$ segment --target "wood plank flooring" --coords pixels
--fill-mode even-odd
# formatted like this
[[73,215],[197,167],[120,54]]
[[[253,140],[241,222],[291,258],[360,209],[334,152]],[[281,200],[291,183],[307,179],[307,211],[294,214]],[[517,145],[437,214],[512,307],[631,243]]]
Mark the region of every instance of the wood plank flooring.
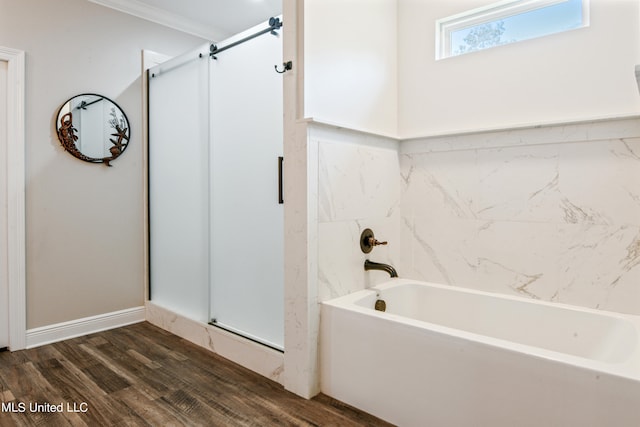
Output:
[[309,401],[288,392],[280,385],[152,325],[144,322],[129,326],[22,351],[0,353],[0,426],[283,426],[387,426],[391,425],[322,394]]

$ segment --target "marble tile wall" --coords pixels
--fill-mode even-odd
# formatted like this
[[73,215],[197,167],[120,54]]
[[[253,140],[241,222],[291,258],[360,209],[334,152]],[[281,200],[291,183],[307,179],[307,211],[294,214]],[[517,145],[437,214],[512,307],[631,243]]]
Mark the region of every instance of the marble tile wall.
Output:
[[400,156],[401,192],[401,253],[399,267],[406,277],[581,306],[640,315],[640,119],[633,118],[416,140],[402,143]]
[[[308,135],[317,147],[318,183],[318,300],[323,301],[371,286],[389,278],[384,272],[363,272],[362,264],[365,258],[394,265],[401,276],[434,282],[624,313],[640,314],[640,118],[616,119],[401,141],[315,124]],[[373,229],[380,240],[388,240],[390,244],[365,255],[359,250],[359,235],[367,227]]]
[[[365,288],[389,279],[388,274],[378,271],[364,272],[364,259],[398,265],[400,254],[400,174],[398,154],[398,142],[392,139],[316,124],[311,127],[310,138],[317,148],[318,182],[318,300],[323,301]],[[375,232],[377,240],[388,241],[388,246],[378,246],[368,255],[361,252],[359,240],[361,231],[369,227]]]

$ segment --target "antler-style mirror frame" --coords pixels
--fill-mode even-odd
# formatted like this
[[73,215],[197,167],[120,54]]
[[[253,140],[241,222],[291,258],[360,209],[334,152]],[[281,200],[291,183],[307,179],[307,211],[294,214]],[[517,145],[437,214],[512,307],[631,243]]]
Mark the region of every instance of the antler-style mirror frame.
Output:
[[123,110],[113,101],[105,96],[91,93],[84,93],[75,96],[66,101],[60,108],[56,117],[56,126],[58,138],[64,149],[77,158],[84,161],[94,163],[103,163],[107,166],[111,166],[110,162],[120,156],[128,146],[130,135],[129,122]]

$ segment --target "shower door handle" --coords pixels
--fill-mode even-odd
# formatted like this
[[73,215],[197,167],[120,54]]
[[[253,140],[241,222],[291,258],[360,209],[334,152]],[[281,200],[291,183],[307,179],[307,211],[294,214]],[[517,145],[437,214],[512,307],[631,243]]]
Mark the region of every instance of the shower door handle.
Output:
[[284,157],[279,155],[278,160],[278,201],[279,205],[284,203],[283,196],[283,165]]

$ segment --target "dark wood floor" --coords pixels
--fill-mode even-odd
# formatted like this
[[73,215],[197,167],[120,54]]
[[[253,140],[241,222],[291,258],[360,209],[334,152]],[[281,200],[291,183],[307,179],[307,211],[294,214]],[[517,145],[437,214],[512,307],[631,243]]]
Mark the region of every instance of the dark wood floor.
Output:
[[0,426],[225,426],[389,426],[385,422],[323,395],[308,401],[286,391],[278,384],[145,322],[23,351],[0,353]]

